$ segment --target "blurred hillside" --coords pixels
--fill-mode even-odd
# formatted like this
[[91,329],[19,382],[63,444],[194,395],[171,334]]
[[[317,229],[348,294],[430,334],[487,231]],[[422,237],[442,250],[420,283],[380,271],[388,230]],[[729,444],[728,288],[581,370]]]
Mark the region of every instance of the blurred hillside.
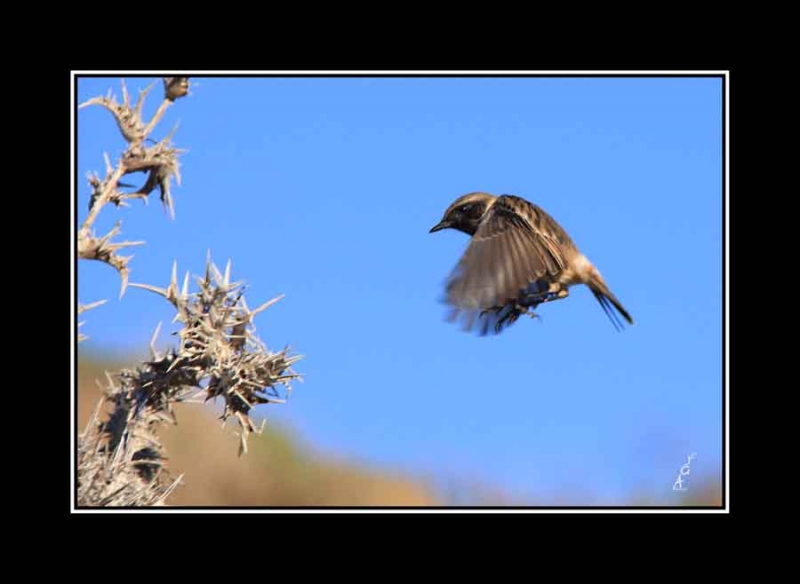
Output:
[[[423,506],[442,504],[425,485],[403,476],[395,476],[341,462],[326,462],[302,446],[284,430],[267,426],[261,435],[252,435],[248,442],[249,452],[240,458],[236,456],[238,439],[233,432],[237,424],[230,422],[220,429],[221,422],[215,418],[216,411],[208,405],[180,404],[177,409],[178,426],[163,426],[159,433],[169,458],[169,466],[174,477],[184,472],[183,484],[167,502],[173,506]],[[78,379],[78,430],[83,430],[102,392],[94,380],[105,381],[105,371],[117,370],[121,365],[84,357],[79,360]]]
[[[499,506],[545,504],[603,504],[586,496],[562,496],[559,501],[544,502],[518,499],[478,480],[449,480],[434,482],[422,478],[356,465],[344,460],[328,461],[285,429],[268,425],[260,435],[252,435],[248,441],[249,452],[238,459],[236,455],[238,439],[233,432],[237,425],[230,422],[223,428],[215,416],[219,413],[211,405],[181,404],[177,409],[178,426],[163,426],[159,433],[169,458],[169,467],[173,476],[184,473],[183,483],[167,501],[172,506],[426,506],[486,505]],[[105,371],[114,371],[129,364],[122,361],[85,356],[78,361],[78,428],[81,432],[97,404],[101,392],[97,382],[105,383]],[[706,479],[679,501],[659,499],[646,492],[633,497],[629,505],[681,504],[686,505],[721,505],[721,491],[719,481]]]

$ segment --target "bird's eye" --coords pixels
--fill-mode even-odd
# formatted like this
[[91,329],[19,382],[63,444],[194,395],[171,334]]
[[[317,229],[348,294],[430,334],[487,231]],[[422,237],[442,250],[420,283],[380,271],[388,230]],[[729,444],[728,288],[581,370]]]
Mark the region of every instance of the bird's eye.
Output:
[[463,205],[460,210],[462,214],[468,214],[471,212],[473,205],[471,204],[466,204],[468,205]]

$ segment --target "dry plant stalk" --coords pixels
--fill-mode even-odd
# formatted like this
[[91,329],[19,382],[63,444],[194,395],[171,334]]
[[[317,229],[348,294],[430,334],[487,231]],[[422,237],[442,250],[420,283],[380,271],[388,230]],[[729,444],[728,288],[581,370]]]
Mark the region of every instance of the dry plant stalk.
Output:
[[[285,396],[291,392],[290,381],[300,377],[290,368],[301,356],[288,356],[288,348],[272,353],[256,335],[253,320],[256,315],[278,301],[280,297],[270,300],[254,310],[249,309],[244,298],[241,283],[230,281],[230,261],[223,276],[209,258],[204,278],[196,278],[199,290],[191,295],[188,290],[189,276],[187,272],[180,289],[177,280],[177,265],[173,266],[172,280],[167,288],[132,283],[131,285],[156,292],[172,304],[176,311],[175,321],[182,323],[179,346],[163,354],[156,352],[155,343],[159,325],[151,343],[151,359],[133,370],[125,369],[114,375],[109,375],[104,400],[111,407],[106,421],[100,421],[100,406],[79,438],[78,463],[79,475],[78,498],[82,505],[160,505],[176,486],[163,465],[164,455],[155,430],[163,423],[176,423],[173,404],[203,397],[203,401],[220,398],[224,401],[223,422],[233,415],[241,427],[239,454],[246,452],[248,434],[259,431],[248,414],[256,404],[285,403]],[[277,389],[282,386],[286,389],[283,396]]]
[[[174,207],[170,190],[172,176],[180,185],[180,177],[178,157],[183,151],[170,146],[175,127],[160,142],[148,147],[143,144],[171,104],[178,98],[188,95],[188,77],[164,77],[164,98],[153,118],[146,124],[142,118],[142,110],[145,97],[153,89],[153,84],[141,91],[135,104],[131,106],[129,93],[123,80],[122,85],[123,102],[119,103],[110,93],[106,96],[93,98],[79,105],[78,110],[93,104],[102,106],[114,116],[121,134],[128,144],[117,165],[113,166],[107,154],[105,155],[106,173],[102,179],[95,173],[89,175],[88,180],[92,190],[89,207],[90,212],[78,232],[78,256],[82,259],[90,259],[104,262],[113,267],[119,272],[121,280],[120,299],[125,292],[129,275],[128,263],[133,256],[121,256],[117,253],[120,249],[144,243],[124,241],[112,244],[110,239],[120,232],[120,222],[108,233],[101,237],[96,236],[91,228],[99,213],[106,204],[112,203],[118,206],[127,206],[126,200],[138,198],[145,200],[154,189],[159,188],[161,202],[174,219]],[[133,192],[122,192],[122,176],[138,172],[148,172],[144,186]]]
[[[230,282],[230,260],[223,275],[212,262],[209,251],[204,278],[195,278],[199,289],[190,295],[188,272],[179,290],[175,263],[170,284],[165,288],[133,283],[129,286],[150,290],[164,297],[176,310],[175,322],[182,323],[177,347],[161,355],[154,346],[160,324],[151,341],[151,358],[134,369],[124,369],[113,375],[107,374],[108,383],[103,397],[78,441],[78,506],[161,506],[182,478],[172,479],[165,467],[165,454],[156,432],[161,423],[176,423],[174,404],[204,397],[203,401],[223,399],[222,421],[235,416],[241,429],[239,455],[246,452],[249,433],[258,431],[249,415],[257,404],[282,403],[291,391],[290,381],[301,377],[290,368],[301,356],[288,356],[288,348],[272,353],[256,335],[252,319],[281,298],[275,298],[250,311],[246,303],[241,282]],[[114,169],[106,156],[106,177],[89,176],[92,191],[89,214],[78,234],[79,258],[103,261],[120,271],[123,294],[128,284],[128,263],[132,256],[122,257],[116,253],[119,249],[144,242],[109,243],[119,231],[119,223],[106,235],[99,238],[89,231],[100,210],[108,202],[124,206],[126,199],[144,197],[159,186],[163,204],[173,213],[169,185],[172,175],[178,176],[177,150],[167,145],[171,135],[148,149],[142,144],[170,104],[188,93],[188,77],[164,78],[165,98],[152,120],[145,124],[141,118],[142,100],[152,86],[142,92],[133,108],[123,83],[123,104],[117,103],[111,96],[91,99],[80,107],[97,103],[112,112],[129,146]],[[122,193],[120,180],[126,173],[148,171],[144,186],[133,193]],[[105,300],[79,306],[78,313],[102,304]],[[277,389],[285,387],[284,397]],[[79,341],[87,338],[79,333]]]

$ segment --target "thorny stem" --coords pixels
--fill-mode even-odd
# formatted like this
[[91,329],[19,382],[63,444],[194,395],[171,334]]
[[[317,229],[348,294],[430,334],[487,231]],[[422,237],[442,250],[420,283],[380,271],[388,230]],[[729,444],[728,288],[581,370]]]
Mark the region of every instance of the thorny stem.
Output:
[[126,169],[121,161],[111,178],[106,185],[100,197],[96,200],[82,226],[80,232],[80,236],[87,235],[89,230],[103,206],[109,201],[112,195],[117,189],[119,181],[126,172]]
[[151,120],[144,129],[143,134],[145,137],[149,135],[158,123],[170,105],[175,102],[165,98],[161,104]]
[[[140,145],[150,134],[163,117],[169,106],[173,104],[175,100],[186,95],[188,91],[188,77],[169,77],[163,79],[165,90],[164,99],[151,119],[141,131],[137,131],[130,136],[132,140],[128,148],[128,152]],[[102,208],[109,202],[119,186],[120,179],[126,174],[140,170],[132,164],[126,164],[124,157],[107,183],[102,193],[94,202],[86,219],[81,228],[80,233],[86,235]],[[130,100],[124,80],[122,84],[123,98],[123,104],[130,114],[141,123],[141,112],[145,96],[152,90],[152,85],[142,91],[134,107],[130,109]],[[125,135],[125,130],[123,122],[118,110],[111,106],[108,99],[100,98],[93,98],[80,105],[79,109],[91,105],[102,105],[111,111]]]
[[[174,214],[169,184],[173,175],[180,182],[177,159],[178,150],[171,149],[165,145],[174,131],[152,149],[144,148],[143,143],[163,117],[167,109],[175,100],[188,94],[188,77],[164,77],[164,98],[156,112],[148,123],[144,124],[141,117],[145,98],[152,88],[152,84],[140,92],[136,102],[132,107],[126,85],[122,81],[122,103],[118,103],[112,96],[92,98],[80,105],[79,109],[92,105],[100,105],[111,112],[128,146],[115,168],[106,154],[106,176],[102,181],[96,176],[89,179],[93,189],[88,214],[78,233],[78,257],[82,259],[95,259],[109,264],[119,272],[122,279],[120,297],[125,293],[129,271],[126,264],[133,256],[123,257],[114,253],[120,248],[143,243],[137,242],[111,243],[110,238],[118,232],[118,226],[103,238],[97,238],[92,235],[91,229],[99,214],[109,202],[124,206],[124,200],[130,198],[145,198],[156,188],[161,189],[161,199],[174,219]],[[122,193],[119,189],[124,184],[120,181],[124,175],[148,170],[149,174],[145,183],[136,193]]]
[[[81,228],[81,233],[87,233],[93,223],[101,210],[110,200],[113,194],[117,191],[121,178],[127,173],[140,170],[140,168],[128,168],[121,161],[111,178],[107,183],[101,195],[95,202]],[[148,136],[153,130],[163,116],[167,109],[173,102],[166,98],[161,104],[156,113],[143,131],[143,136]]]

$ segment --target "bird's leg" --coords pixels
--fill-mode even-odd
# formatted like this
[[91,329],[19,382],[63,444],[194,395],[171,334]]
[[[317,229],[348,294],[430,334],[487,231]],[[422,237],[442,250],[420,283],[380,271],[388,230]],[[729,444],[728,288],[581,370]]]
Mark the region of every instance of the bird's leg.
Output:
[[535,305],[565,298],[570,294],[567,288],[561,288],[557,290],[551,290],[541,293],[527,295],[524,300],[526,303],[530,303]]
[[499,333],[504,326],[509,326],[518,320],[519,317],[526,314],[532,318],[539,318],[539,315],[532,310],[538,303],[530,305],[524,305],[518,302],[501,306],[492,307],[481,312],[479,318],[490,312],[499,314],[504,311],[506,312],[500,316],[495,324],[495,332]]
[[569,296],[569,292],[567,288],[561,288],[556,291],[551,293],[550,296],[544,301],[547,302],[565,298]]

